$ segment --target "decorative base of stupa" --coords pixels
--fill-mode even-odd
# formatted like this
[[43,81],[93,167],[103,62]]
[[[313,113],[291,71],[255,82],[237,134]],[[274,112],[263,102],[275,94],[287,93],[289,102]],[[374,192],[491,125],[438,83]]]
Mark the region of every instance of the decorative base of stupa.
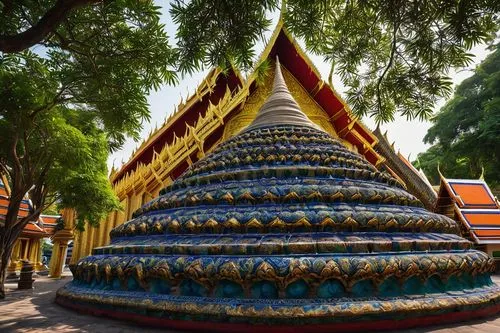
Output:
[[397,329],[464,321],[493,315],[500,312],[500,288],[494,284],[478,289],[472,289],[467,291],[430,294],[423,297],[382,298],[350,300],[323,300],[311,299],[265,300],[245,299],[241,300],[199,297],[184,297],[133,292],[124,292],[104,291],[97,293],[86,288],[74,286],[70,283],[57,292],[56,302],[66,307],[85,313],[132,321],[143,325],[179,329],[227,332],[253,332],[257,329],[263,329],[267,332],[305,332],[338,332]]
[[278,61],[273,90],[250,126],[239,134],[222,143],[160,192],[160,196],[135,211],[132,220],[111,230],[111,245],[94,249],[92,255],[81,259],[72,269],[74,281],[58,291],[56,301],[64,306],[94,314],[135,321],[143,324],[179,329],[228,332],[254,332],[258,329],[274,332],[302,332],[373,331],[460,321],[494,314],[500,311],[500,288],[491,282],[490,274],[494,271],[494,261],[486,253],[472,249],[472,243],[461,237],[459,224],[447,217],[426,211],[418,200],[404,190],[403,185],[389,175],[380,171],[313,124],[302,112],[285,85]]

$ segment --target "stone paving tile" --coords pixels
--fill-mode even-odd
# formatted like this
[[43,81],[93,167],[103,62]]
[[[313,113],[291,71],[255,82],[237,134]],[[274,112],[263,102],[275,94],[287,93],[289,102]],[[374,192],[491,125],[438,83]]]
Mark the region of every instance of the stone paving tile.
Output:
[[[62,279],[55,280],[40,276],[36,281],[34,290],[26,291],[16,291],[16,284],[7,284],[8,291],[6,300],[0,301],[0,333],[21,332],[90,332],[123,333],[139,332],[144,333],[157,333],[161,332],[176,333],[175,331],[169,330],[140,327],[133,324],[105,318],[85,315],[66,309],[54,303],[55,291],[60,287],[71,280],[70,272],[66,272]],[[500,315],[496,317],[455,324],[405,330],[399,332],[406,333],[500,333]],[[494,281],[500,284],[500,276],[495,276]]]

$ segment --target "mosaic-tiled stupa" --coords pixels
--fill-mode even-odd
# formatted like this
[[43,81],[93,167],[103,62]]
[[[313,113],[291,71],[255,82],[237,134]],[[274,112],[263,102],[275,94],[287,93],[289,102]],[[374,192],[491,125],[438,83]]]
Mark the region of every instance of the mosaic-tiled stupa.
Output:
[[136,211],[132,220],[111,231],[111,245],[94,249],[93,255],[82,259],[73,269],[74,280],[58,291],[56,301],[62,305],[90,313],[137,321],[145,324],[177,328],[252,332],[259,328],[283,332],[292,331],[311,332],[402,327],[468,319],[491,314],[499,310],[500,290],[489,278],[494,268],[493,260],[484,253],[471,248],[471,243],[461,237],[457,223],[447,217],[429,212],[392,177],[379,171],[358,154],[349,150],[309,120],[289,93],[277,62],[273,91],[251,125],[193,165],[155,199]]

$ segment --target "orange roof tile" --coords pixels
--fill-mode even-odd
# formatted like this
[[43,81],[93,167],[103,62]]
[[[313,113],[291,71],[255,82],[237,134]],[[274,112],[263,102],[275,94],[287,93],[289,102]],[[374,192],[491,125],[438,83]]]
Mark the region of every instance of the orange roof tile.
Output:
[[493,229],[491,230],[475,230],[474,232],[477,236],[482,238],[485,237],[499,237],[500,239],[500,229]]
[[495,226],[500,228],[500,211],[496,211],[484,210],[480,211],[476,210],[461,210],[462,215],[463,215],[471,227],[484,226]]
[[28,233],[33,234],[33,233],[46,235],[47,233],[41,227],[36,224],[32,222],[30,222],[24,227],[23,231],[24,233]]
[[474,208],[498,208],[493,196],[493,195],[484,181],[476,180],[447,180],[447,181],[452,193],[450,193],[455,199],[457,203],[461,207]]
[[458,213],[459,217],[469,230],[476,242],[480,244],[489,243],[500,243],[500,209],[458,209]]
[[59,215],[42,215],[40,216],[44,224],[44,225],[51,224],[57,224],[57,220],[62,216]]

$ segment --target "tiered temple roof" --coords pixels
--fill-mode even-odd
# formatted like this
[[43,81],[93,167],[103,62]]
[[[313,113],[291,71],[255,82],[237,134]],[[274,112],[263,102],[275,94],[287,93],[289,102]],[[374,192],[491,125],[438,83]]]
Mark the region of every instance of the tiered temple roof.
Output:
[[500,244],[500,205],[498,201],[494,196],[484,180],[448,179],[441,175],[441,182],[435,210],[461,221],[463,234],[477,244]]
[[[259,86],[256,73],[252,73],[245,81],[239,72],[231,67],[223,73],[216,69],[211,71],[194,94],[178,107],[176,112],[167,120],[162,128],[154,131],[133,154],[130,160],[117,171],[112,171],[111,180],[119,196],[134,187],[145,188],[153,181],[168,178],[174,180],[192,164],[209,151],[223,138],[227,123],[239,113],[249,101],[251,96],[257,93]],[[328,124],[337,135],[359,152],[373,165],[377,165],[384,160],[374,149],[377,139],[352,113],[349,107],[335,91],[335,90],[321,79],[321,75],[295,41],[287,32],[280,21],[255,67],[266,61],[272,61],[277,55],[289,74],[295,78],[314,104],[325,113]]]

